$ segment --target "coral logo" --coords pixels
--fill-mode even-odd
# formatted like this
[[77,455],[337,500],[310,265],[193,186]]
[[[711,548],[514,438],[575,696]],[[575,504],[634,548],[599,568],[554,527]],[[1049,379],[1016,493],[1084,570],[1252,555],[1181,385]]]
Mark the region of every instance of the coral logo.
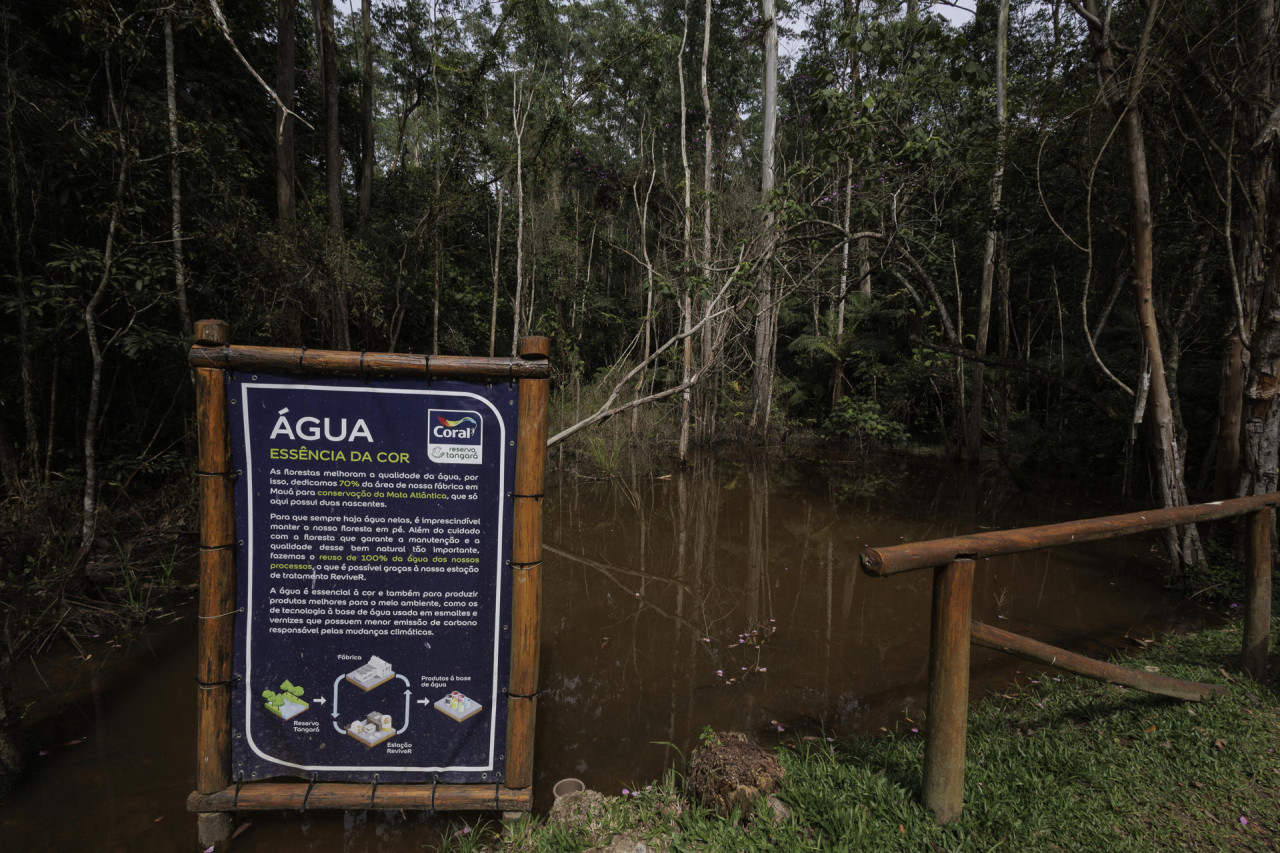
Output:
[[[435,418],[438,423],[432,430],[432,435],[440,437],[470,437],[471,433],[478,429],[478,423],[475,418],[468,416],[456,419],[450,419],[442,415],[436,414]],[[470,428],[462,426],[468,423],[472,425]]]
[[482,460],[482,418],[478,413],[470,411],[428,410],[428,456],[433,462],[449,464],[480,464]]

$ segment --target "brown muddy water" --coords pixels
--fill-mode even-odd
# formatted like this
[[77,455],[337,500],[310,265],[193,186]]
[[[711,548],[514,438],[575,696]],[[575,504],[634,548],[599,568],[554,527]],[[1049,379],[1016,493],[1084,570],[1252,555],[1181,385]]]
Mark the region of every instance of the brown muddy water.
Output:
[[[858,571],[855,558],[863,547],[1107,513],[1087,496],[1054,491],[1037,499],[924,459],[896,458],[869,468],[841,461],[731,463],[707,458],[684,473],[631,473],[602,481],[559,470],[549,474],[544,510],[545,571],[541,700],[538,713],[536,807],[546,809],[555,780],[574,775],[605,794],[644,784],[681,763],[705,727],[741,730],[766,743],[887,730],[910,734],[921,719],[926,675],[930,579],[928,571],[877,580]],[[33,701],[74,686],[86,695],[66,714],[32,733],[40,754],[28,782],[0,804],[0,850],[111,851],[195,850],[195,819],[183,809],[194,777],[195,629],[190,620],[104,654],[128,657],[129,668],[107,690],[92,667],[72,668],[61,680],[46,672],[28,688]],[[1206,614],[1162,589],[1152,557],[1153,539],[983,561],[975,579],[975,616],[993,624],[1096,655],[1202,622]],[[235,842],[236,850],[417,851],[460,829],[459,821],[393,813],[247,813],[248,828]],[[974,695],[1039,678],[1039,668],[975,647],[972,658]]]

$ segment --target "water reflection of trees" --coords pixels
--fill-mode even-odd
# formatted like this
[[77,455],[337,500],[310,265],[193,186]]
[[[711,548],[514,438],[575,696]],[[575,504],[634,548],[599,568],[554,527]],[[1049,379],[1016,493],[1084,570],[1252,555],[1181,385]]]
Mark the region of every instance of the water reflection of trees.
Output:
[[[860,575],[856,555],[866,545],[927,538],[990,526],[1000,520],[990,507],[1018,508],[1010,495],[972,478],[953,478],[904,469],[895,492],[877,480],[864,489],[856,466],[727,461],[701,456],[686,469],[657,477],[634,469],[625,477],[594,481],[560,469],[551,476],[546,509],[545,702],[539,741],[592,767],[617,761],[611,754],[625,753],[629,779],[657,775],[673,758],[654,741],[688,747],[706,724],[764,733],[773,719],[789,727],[873,730],[919,707],[925,677],[930,580],[926,571],[879,582]],[[1005,627],[1040,626],[1044,640],[1115,634],[1158,616],[1165,601],[1152,588],[1124,578],[1112,563],[1032,554],[1024,559],[989,563],[979,570],[975,615]],[[1005,665],[1000,657],[975,654],[975,681]],[[779,630],[756,647],[740,637],[773,626]]]

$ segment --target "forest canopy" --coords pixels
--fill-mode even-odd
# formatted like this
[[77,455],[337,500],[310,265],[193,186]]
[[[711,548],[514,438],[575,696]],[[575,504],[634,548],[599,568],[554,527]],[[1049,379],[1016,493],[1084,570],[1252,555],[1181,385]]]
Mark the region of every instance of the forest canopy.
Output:
[[[560,402],[555,441],[605,419],[648,430],[679,453],[729,437],[778,442],[798,428],[858,446],[909,441],[948,446],[976,461],[987,448],[1014,477],[1083,472],[1150,503],[1170,505],[1276,488],[1280,325],[1275,153],[1280,127],[1278,0],[978,0],[974,18],[957,28],[928,0],[834,2],[447,0],[350,3],[241,0],[3,0],[2,274],[7,358],[0,367],[0,467],[9,496],[76,495],[81,551],[91,548],[100,507],[140,486],[188,476],[193,406],[184,354],[195,318],[227,319],[234,343],[504,356],[525,333],[551,336]],[[1200,560],[1199,542],[1185,532],[1168,542],[1175,564]]]

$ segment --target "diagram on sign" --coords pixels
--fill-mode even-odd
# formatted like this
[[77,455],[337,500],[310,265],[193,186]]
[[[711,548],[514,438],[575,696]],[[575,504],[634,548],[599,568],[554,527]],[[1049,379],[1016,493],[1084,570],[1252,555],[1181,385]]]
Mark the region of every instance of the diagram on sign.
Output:
[[457,691],[453,691],[435,703],[435,708],[456,721],[461,722],[473,716],[482,710],[482,705]]
[[[373,654],[366,663],[351,672],[338,676],[334,681],[333,709],[331,713],[335,729],[352,737],[368,747],[376,746],[407,730],[409,725],[411,694],[407,677],[394,671],[390,663]],[[340,716],[340,687],[345,681],[368,693],[396,679],[405,682],[403,725],[395,729],[392,716],[379,709],[367,712],[364,717],[355,719],[344,727],[337,721]]]
[[346,680],[367,692],[391,680],[396,677],[391,665],[374,654],[368,662],[345,676]]
[[261,692],[266,710],[278,717],[286,721],[290,720],[308,709],[310,705],[301,698],[305,692],[302,687],[292,684],[288,678],[281,683],[279,693],[266,688]]
[[398,733],[393,727],[391,716],[375,711],[369,713],[364,720],[354,720],[347,728],[348,734],[367,746],[374,746],[387,740]]

